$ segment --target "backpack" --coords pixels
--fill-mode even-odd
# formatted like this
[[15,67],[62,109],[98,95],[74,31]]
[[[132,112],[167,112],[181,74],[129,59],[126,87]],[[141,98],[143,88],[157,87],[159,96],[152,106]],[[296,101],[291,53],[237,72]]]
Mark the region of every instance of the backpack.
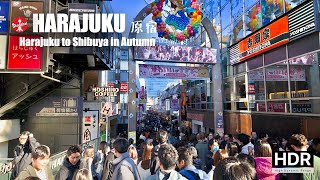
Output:
[[[189,180],[201,180],[199,176],[200,175],[190,170],[182,170],[178,172],[180,173],[180,174]],[[201,172],[199,171],[198,171],[199,173]]]

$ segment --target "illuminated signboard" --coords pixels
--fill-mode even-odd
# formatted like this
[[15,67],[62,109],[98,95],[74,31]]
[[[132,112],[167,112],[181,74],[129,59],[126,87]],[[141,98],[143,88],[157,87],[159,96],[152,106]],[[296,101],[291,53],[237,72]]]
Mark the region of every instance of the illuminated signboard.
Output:
[[40,39],[40,36],[10,36],[9,39],[8,64],[8,70],[40,70],[41,68],[42,53],[42,49],[41,47],[31,46],[19,46],[19,39],[20,37],[24,37],[27,39]]
[[102,97],[104,96],[113,97],[118,95],[119,89],[120,88],[108,87],[95,87],[91,90],[94,92],[94,96],[98,96]]
[[288,18],[289,16],[285,16],[275,21],[271,24],[254,33],[248,37],[242,40],[234,46],[230,48],[230,63],[235,64],[246,60],[257,55],[267,51],[275,48],[289,42]]

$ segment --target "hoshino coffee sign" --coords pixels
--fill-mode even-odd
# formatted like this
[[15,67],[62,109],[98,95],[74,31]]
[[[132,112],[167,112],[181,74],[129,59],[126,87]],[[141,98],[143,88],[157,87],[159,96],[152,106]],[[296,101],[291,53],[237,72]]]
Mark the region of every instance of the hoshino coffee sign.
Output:
[[38,33],[56,32],[67,33],[72,32],[83,33],[90,32],[94,33],[103,32],[114,32],[121,33],[125,31],[125,14],[109,13],[108,14],[104,13],[100,14],[96,13],[82,13],[81,15],[72,13],[71,15],[60,13],[56,14],[52,14],[34,13],[33,16],[33,32]]

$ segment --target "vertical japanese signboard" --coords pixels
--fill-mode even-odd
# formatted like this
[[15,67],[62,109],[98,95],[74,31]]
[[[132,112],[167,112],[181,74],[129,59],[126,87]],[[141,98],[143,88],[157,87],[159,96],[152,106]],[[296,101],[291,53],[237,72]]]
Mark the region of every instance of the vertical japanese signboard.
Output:
[[0,35],[0,69],[5,69],[6,58],[7,52],[7,36],[5,35]]
[[0,32],[2,33],[6,33],[8,30],[8,25],[9,9],[9,2],[7,1],[2,1],[4,2],[0,2]]
[[98,138],[99,128],[99,112],[97,111],[86,111],[88,112],[83,112],[83,119],[82,136],[82,143],[85,143],[94,139]]
[[43,2],[35,2],[17,1],[12,1],[12,5],[11,20],[11,32],[33,32],[33,14],[36,13],[43,13]]
[[30,46],[19,46],[19,38],[21,37],[25,37],[25,39],[40,39],[40,36],[10,36],[9,39],[9,47],[8,60],[8,64],[7,69],[10,70],[41,70],[42,51],[42,47]]

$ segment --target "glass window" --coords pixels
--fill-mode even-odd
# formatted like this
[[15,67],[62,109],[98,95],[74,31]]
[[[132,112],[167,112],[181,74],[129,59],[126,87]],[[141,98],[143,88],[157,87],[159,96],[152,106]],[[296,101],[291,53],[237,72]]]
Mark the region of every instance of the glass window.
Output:
[[242,9],[243,5],[241,0],[232,0],[231,8],[232,12],[232,21],[236,20],[237,18],[243,14]]
[[293,42],[288,44],[288,52],[289,58],[298,56],[302,54],[303,54],[319,49],[319,33],[316,33],[309,35],[294,41]]
[[262,26],[264,26],[268,24],[272,21],[280,16],[284,13],[284,4],[283,0],[274,1],[266,0],[261,0],[262,12]]
[[312,99],[308,100],[304,100],[296,101],[298,100],[292,101],[292,113],[314,113],[319,114],[320,112],[320,108],[319,103],[320,105],[320,99]]
[[277,64],[276,64],[265,68],[266,87],[267,95],[267,99],[284,99],[288,98],[289,94],[288,89],[288,76],[287,67],[286,63],[282,62]]
[[229,45],[230,47],[231,33],[231,26],[228,26],[227,28],[223,30],[222,35],[222,46],[221,48],[223,49],[228,47]]
[[243,63],[238,64],[234,66],[233,67],[234,73],[235,75],[238,74],[242,73],[246,71],[246,63],[245,62]]
[[258,68],[263,66],[263,56],[261,55],[259,56],[257,56],[252,59],[251,59],[248,61],[247,62],[248,68],[249,70]]
[[255,70],[252,71],[249,71],[248,76],[248,88],[249,100],[265,100],[265,92],[264,75],[263,68]]
[[319,78],[310,78],[315,76],[319,77],[319,67],[318,58],[317,54],[313,53],[309,54],[295,58],[289,60],[290,68],[290,80],[291,94],[291,98],[317,97],[320,97],[320,83]]
[[260,1],[258,0],[246,0],[245,3],[245,10],[252,9],[250,8],[258,2]]
[[285,0],[285,6],[286,12],[287,12],[298,5],[299,3],[299,1],[295,0]]
[[267,112],[272,112],[285,113],[289,113],[290,111],[290,106],[289,101],[270,101],[272,102],[267,102]]
[[246,28],[246,36],[257,30],[262,26],[261,13],[260,3],[256,3],[252,8],[247,11],[246,12],[245,20]]
[[239,41],[244,37],[243,24],[243,19],[244,18],[240,17],[233,23],[232,33],[231,31],[232,35],[232,44],[233,44]]
[[236,88],[236,99],[239,100],[243,100],[243,98],[246,98],[246,85],[245,76],[239,76],[241,77],[237,77],[235,78]]
[[255,103],[251,103],[250,108],[251,111],[266,112],[266,106],[264,101],[256,101]]
[[222,29],[224,29],[228,26],[230,25],[231,21],[231,6],[229,2],[225,7],[224,5],[224,8],[221,13],[221,17],[223,21],[222,22]]
[[284,46],[280,47],[279,47],[270,51],[266,53],[265,54],[264,58],[265,60],[264,64],[266,65],[281,61],[286,59],[286,47]]
[[228,78],[230,79],[225,79],[224,84],[224,95],[225,101],[229,101],[233,100],[232,96],[233,92],[233,83],[232,78]]

